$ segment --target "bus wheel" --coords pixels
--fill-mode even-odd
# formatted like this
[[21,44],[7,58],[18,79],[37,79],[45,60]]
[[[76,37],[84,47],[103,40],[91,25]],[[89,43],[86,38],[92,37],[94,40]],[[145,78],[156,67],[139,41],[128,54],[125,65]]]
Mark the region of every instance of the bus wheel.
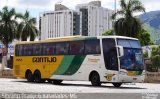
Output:
[[90,75],[90,80],[93,86],[101,86],[100,77],[98,73],[95,72]]
[[25,79],[26,78],[28,82],[33,82],[34,80],[34,78],[31,71],[29,70],[27,70],[25,75]]
[[34,73],[34,81],[37,83],[41,83],[42,79],[41,80],[41,75],[40,71],[36,70]]
[[47,79],[48,83],[52,83],[52,80],[51,79]]
[[63,80],[53,80],[53,84],[54,84],[58,85],[62,83]]
[[111,83],[115,86],[113,87],[119,87],[123,84],[121,83]]

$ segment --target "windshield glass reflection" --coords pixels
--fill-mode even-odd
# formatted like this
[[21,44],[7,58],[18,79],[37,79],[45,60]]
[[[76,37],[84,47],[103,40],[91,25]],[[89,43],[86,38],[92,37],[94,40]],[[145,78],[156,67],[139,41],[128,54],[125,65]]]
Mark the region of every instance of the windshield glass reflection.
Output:
[[138,40],[122,39],[118,39],[118,45],[123,46],[124,48],[124,56],[122,57],[120,57],[120,61],[121,69],[132,70],[143,70],[144,66],[143,62],[142,51],[140,44]]
[[133,49],[125,48],[124,51],[124,56],[120,58],[121,69],[134,70],[143,70],[143,63],[142,54],[141,50],[137,49]]

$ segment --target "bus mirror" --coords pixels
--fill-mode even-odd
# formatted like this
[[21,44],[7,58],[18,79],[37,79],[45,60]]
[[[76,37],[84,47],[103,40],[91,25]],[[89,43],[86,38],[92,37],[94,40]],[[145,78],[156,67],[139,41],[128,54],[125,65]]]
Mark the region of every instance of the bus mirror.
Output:
[[119,56],[120,57],[124,56],[124,50],[122,46],[118,46]]

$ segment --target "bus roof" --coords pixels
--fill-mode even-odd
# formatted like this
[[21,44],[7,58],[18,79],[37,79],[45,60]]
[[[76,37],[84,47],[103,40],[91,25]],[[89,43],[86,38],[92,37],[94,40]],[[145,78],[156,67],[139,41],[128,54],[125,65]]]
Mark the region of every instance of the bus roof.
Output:
[[114,36],[68,36],[64,37],[50,38],[44,40],[36,41],[31,41],[27,42],[29,41],[23,41],[15,43],[18,44],[24,44],[39,43],[52,42],[63,41],[67,41],[82,40],[94,39],[107,38],[120,38],[127,39],[138,40],[138,39],[130,37],[122,36],[116,36],[112,35]]
[[137,40],[139,39],[131,37],[123,36],[112,35],[110,36],[101,36],[99,37],[106,38],[119,38],[128,39]]

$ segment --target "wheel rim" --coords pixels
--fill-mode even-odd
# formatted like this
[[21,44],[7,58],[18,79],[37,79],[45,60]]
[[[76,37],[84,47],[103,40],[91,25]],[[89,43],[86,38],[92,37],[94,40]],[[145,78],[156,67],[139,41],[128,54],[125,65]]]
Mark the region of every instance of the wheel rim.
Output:
[[97,81],[98,80],[96,76],[93,76],[92,81],[95,85]]

